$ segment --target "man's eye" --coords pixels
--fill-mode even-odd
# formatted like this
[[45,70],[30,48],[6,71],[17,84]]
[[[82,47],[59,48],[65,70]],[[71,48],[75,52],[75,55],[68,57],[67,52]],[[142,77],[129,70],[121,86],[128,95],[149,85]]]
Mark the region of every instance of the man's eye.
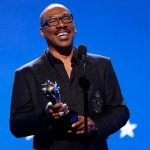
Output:
[[49,23],[57,22],[57,19],[49,19],[48,22]]
[[71,17],[67,16],[62,19],[64,20],[71,20]]

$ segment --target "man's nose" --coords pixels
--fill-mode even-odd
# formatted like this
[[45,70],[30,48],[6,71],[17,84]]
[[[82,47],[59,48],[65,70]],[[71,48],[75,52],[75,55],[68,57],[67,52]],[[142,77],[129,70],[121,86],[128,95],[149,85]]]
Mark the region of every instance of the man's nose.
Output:
[[58,26],[60,27],[64,27],[65,25],[66,24],[62,21],[61,17],[58,22]]

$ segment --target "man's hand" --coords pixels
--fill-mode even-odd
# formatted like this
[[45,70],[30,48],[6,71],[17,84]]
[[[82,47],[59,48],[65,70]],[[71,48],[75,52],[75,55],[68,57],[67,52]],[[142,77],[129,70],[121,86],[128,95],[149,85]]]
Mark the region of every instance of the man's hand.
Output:
[[[76,134],[85,134],[85,129],[84,116],[78,116],[78,121],[71,125],[73,126],[70,126],[74,129],[76,129]],[[97,131],[97,127],[96,129],[95,124],[93,120],[89,117],[87,119],[87,132],[90,134],[96,131]],[[69,133],[73,132],[69,130],[68,133]]]
[[63,103],[65,104],[61,103],[57,103],[53,105],[52,104],[50,101],[46,106],[46,108],[45,109],[48,114],[50,114],[53,119],[60,119],[61,117],[62,116],[63,116],[69,113],[69,112],[67,104]]

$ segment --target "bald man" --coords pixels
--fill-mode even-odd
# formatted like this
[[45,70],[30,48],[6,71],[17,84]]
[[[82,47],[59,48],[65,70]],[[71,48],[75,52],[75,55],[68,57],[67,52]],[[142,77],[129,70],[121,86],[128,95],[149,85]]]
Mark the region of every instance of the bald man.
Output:
[[103,56],[91,54],[87,54],[86,63],[86,77],[90,87],[87,89],[88,97],[88,104],[89,110],[86,123],[85,125],[84,108],[84,93],[80,83],[80,75],[81,61],[74,44],[74,39],[76,31],[75,24],[71,13],[68,8],[60,4],[51,4],[43,10],[40,16],[40,34],[46,41],[48,46],[44,53],[39,58],[15,70],[15,74],[12,95],[10,119],[10,128],[12,133],[17,137],[23,137],[31,135],[34,135],[33,144],[33,150],[106,150],[108,149],[106,140],[108,136],[117,131],[126,123],[129,117],[129,113],[128,109],[125,105],[116,76],[109,58]]

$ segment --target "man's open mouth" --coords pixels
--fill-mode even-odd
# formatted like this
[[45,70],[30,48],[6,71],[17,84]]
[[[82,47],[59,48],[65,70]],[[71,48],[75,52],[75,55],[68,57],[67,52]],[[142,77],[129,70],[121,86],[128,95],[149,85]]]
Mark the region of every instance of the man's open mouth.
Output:
[[66,37],[68,34],[68,32],[60,32],[62,33],[58,33],[57,36],[58,37]]

